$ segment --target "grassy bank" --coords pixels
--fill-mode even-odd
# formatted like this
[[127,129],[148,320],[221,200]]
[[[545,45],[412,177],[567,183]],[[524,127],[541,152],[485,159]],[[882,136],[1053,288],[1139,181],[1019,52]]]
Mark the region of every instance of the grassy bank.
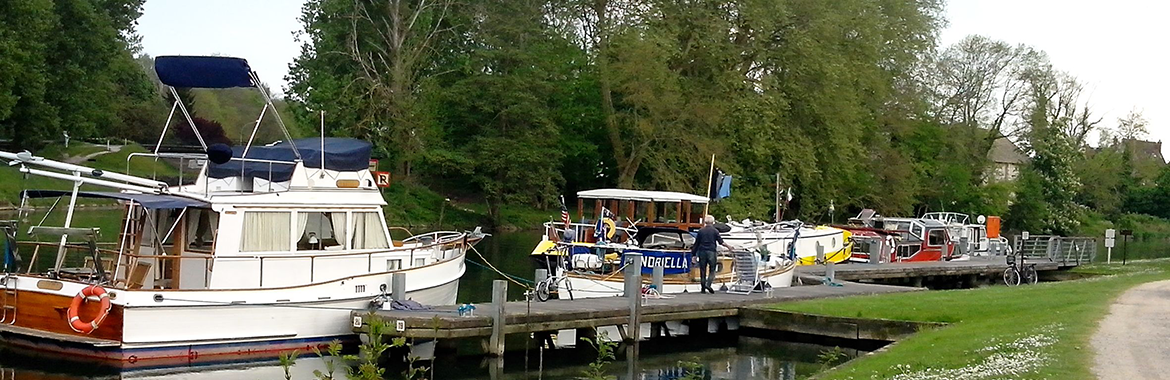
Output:
[[1093,354],[1089,342],[1099,320],[1105,315],[1112,300],[1125,290],[1142,283],[1170,278],[1170,261],[1158,260],[1131,264],[1127,266],[1099,264],[1077,270],[1105,275],[1082,280],[1041,284],[1011,288],[998,286],[967,290],[935,291],[823,300],[777,305],[777,309],[827,315],[952,323],[948,327],[920,333],[897,343],[884,352],[857,359],[817,378],[827,379],[988,379],[995,378],[1090,379]]
[[[449,229],[469,229],[478,226],[488,227],[492,225],[487,209],[487,205],[481,202],[463,201],[449,198],[424,186],[406,181],[397,181],[390,187],[383,190],[383,196],[388,204],[384,210],[390,224],[410,228]],[[559,210],[542,210],[519,206],[505,205],[501,210],[501,220],[495,225],[496,229],[509,230],[535,229],[552,217],[559,218]]]

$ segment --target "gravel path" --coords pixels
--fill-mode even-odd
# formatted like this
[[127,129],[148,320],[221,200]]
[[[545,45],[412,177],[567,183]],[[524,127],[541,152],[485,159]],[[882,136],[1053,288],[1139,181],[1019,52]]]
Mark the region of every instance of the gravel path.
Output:
[[1170,379],[1170,327],[1170,281],[1160,281],[1141,285],[1125,292],[1110,306],[1109,313],[1102,321],[1091,341],[1095,354],[1093,372],[1101,379]]

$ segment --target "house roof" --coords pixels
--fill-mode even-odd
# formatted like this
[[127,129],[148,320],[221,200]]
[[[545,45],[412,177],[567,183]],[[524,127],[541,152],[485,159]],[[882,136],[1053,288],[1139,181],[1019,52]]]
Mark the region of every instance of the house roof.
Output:
[[1124,144],[1131,149],[1130,150],[1134,158],[1146,158],[1155,159],[1160,163],[1164,163],[1166,162],[1162,153],[1162,142],[1160,141],[1155,142],[1133,139],[1125,139]]
[[993,141],[992,147],[988,153],[988,157],[994,162],[998,163],[1021,164],[1029,161],[1029,157],[1014,143],[1005,137],[1001,137]]

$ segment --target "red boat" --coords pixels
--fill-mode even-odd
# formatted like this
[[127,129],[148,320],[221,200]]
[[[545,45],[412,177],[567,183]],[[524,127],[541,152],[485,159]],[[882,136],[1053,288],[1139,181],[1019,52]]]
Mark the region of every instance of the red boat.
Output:
[[962,260],[967,258],[959,252],[946,223],[932,219],[879,217],[870,210],[865,210],[857,218],[851,219],[852,225],[835,227],[851,231],[854,247],[851,261],[880,263],[893,262],[913,262]]

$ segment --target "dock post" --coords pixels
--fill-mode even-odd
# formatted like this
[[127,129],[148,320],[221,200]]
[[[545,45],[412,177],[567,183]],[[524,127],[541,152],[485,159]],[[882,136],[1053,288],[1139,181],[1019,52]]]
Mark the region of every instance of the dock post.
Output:
[[405,300],[406,278],[406,273],[402,272],[397,272],[392,274],[391,284],[392,298],[395,300],[401,301]]
[[[491,334],[489,344],[489,355],[500,357],[504,354],[505,350],[504,327],[506,323],[505,314],[505,309],[507,289],[507,282],[503,280],[494,280],[492,290],[493,321]],[[499,365],[503,364],[501,359]]]
[[625,295],[629,300],[629,306],[628,339],[635,342],[640,338],[640,320],[639,316],[642,297],[641,287],[642,253],[625,253],[627,265],[624,272],[625,276]]
[[664,268],[663,263],[660,261],[655,264],[653,269],[652,278],[652,284],[659,293],[663,293],[664,272]]

